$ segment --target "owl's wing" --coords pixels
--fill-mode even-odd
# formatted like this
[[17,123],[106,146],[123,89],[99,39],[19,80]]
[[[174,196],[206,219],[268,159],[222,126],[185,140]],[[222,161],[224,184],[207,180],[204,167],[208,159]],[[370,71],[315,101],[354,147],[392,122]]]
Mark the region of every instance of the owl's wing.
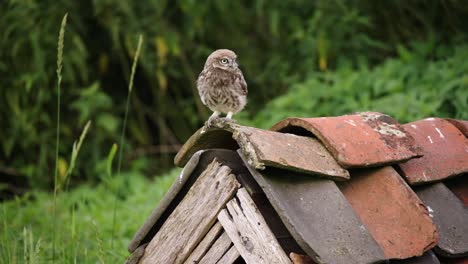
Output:
[[202,90],[202,86],[205,80],[206,76],[205,70],[203,70],[199,75],[197,80],[196,82],[196,86],[199,93],[200,98],[203,104],[206,105],[204,95],[203,97]]
[[247,84],[241,71],[239,69],[237,76],[238,74],[238,82],[240,85],[241,96],[242,95],[247,95],[248,93]]
[[205,70],[204,70],[202,71],[201,71],[196,81],[196,85],[199,90],[199,88],[200,86],[203,81],[204,81],[205,77],[206,73],[205,75]]

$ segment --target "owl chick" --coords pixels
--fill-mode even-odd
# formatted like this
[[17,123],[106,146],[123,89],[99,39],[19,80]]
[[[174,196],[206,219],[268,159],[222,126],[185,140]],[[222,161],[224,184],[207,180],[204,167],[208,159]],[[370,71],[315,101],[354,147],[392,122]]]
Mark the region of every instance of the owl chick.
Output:
[[218,49],[208,56],[203,70],[200,74],[197,81],[197,86],[202,103],[213,111],[207,123],[209,123],[223,113],[227,114],[225,119],[231,119],[233,114],[240,112],[247,103],[247,85],[242,73],[236,61],[237,56],[233,51],[226,49]]

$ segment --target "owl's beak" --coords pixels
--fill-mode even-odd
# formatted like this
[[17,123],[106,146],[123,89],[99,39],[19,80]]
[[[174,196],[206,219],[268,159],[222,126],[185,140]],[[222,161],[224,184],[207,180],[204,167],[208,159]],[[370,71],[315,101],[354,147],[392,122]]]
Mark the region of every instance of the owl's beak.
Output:
[[239,66],[237,62],[234,62],[233,66],[234,68],[238,68],[238,66]]

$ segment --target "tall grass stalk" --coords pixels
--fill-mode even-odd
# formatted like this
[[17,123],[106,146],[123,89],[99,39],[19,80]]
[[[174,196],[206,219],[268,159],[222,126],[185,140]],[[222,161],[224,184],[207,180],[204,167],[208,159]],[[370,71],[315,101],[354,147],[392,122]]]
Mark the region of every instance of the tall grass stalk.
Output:
[[77,157],[80,150],[83,142],[91,125],[91,121],[88,121],[85,126],[80,136],[79,140],[74,142],[73,144],[71,157],[70,161],[70,165],[69,165],[65,175],[65,177],[63,181],[60,185],[64,183],[65,181],[66,185],[66,190],[68,190],[68,186],[70,181],[70,177],[72,174],[73,170],[75,167]]
[[55,161],[54,182],[54,186],[53,219],[53,231],[52,238],[53,242],[52,257],[52,262],[55,263],[56,250],[55,231],[57,212],[56,208],[57,202],[57,192],[58,170],[59,149],[60,139],[60,109],[62,70],[63,57],[64,39],[65,29],[67,21],[68,13],[66,13],[63,17],[59,33],[57,53],[57,113],[56,136],[56,146]]
[[34,239],[32,230],[30,228],[24,227],[23,230],[23,259],[24,263],[32,264],[39,263],[39,259],[41,246],[41,239],[38,239],[36,243],[34,243]]
[[92,220],[92,226],[96,237],[98,249],[98,256],[100,263],[105,264],[105,251],[104,251],[102,239],[101,239],[99,231],[98,226],[94,220]]
[[[117,176],[120,176],[124,142],[125,144],[125,134],[128,116],[130,102],[131,94],[133,89],[133,85],[136,68],[138,61],[143,41],[143,37],[140,33],[136,51],[134,57],[128,87],[128,92],[124,117],[122,129],[121,133],[119,154],[118,157]],[[111,251],[113,248],[114,240],[115,236],[116,216],[118,198],[120,189],[119,185],[116,190],[114,201],[113,215],[112,222],[111,246]]]
[[3,214],[3,225],[4,235],[3,248],[4,252],[2,252],[2,255],[4,258],[5,263],[11,263],[12,259],[12,257],[10,247],[11,243],[8,232],[9,231],[7,221],[7,215],[6,206],[4,205],[2,206]]

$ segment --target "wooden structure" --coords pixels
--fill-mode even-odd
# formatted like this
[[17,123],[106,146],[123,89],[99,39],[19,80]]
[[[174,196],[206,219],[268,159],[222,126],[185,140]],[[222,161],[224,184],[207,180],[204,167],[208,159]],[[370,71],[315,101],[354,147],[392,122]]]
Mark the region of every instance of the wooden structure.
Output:
[[[419,189],[414,192],[400,175],[408,166],[408,161],[425,155],[424,148],[401,126],[388,116],[377,113],[364,113],[347,116],[317,119],[288,119],[274,126],[272,131],[242,126],[220,120],[210,128],[203,127],[189,139],[175,158],[175,164],[184,168],[164,198],[135,235],[128,248],[132,254],[126,263],[298,263],[381,263],[392,259],[392,263],[439,263],[435,254],[430,250],[436,246],[435,252],[446,252],[443,256],[464,256],[468,254],[468,243],[445,234],[443,229],[436,229],[432,219],[436,214],[424,207],[418,195],[435,207],[445,203],[431,193],[435,186],[443,185],[446,195],[456,196],[440,182],[427,190]],[[451,223],[461,230],[468,228],[461,223],[468,218],[468,213],[458,199],[452,198],[457,217]],[[468,153],[465,157],[448,176],[465,175],[468,170]],[[456,192],[466,195],[468,182],[458,180]],[[396,170],[391,166],[398,167],[400,163],[407,167]],[[462,142],[468,147],[466,137],[461,137]],[[444,244],[445,239],[453,244]],[[439,243],[439,232],[443,239]]]
[[[184,169],[180,177],[174,184],[164,200],[137,234],[130,248],[134,253],[128,263],[233,263],[241,257],[248,263],[292,263],[289,259],[263,215],[270,215],[275,212],[268,203],[260,188],[250,176],[236,152],[218,149],[197,152]],[[287,233],[283,225],[274,231]],[[165,218],[164,212],[170,208],[172,213]],[[272,221],[273,226],[280,225],[280,220]],[[279,239],[286,239],[291,237],[283,236]],[[159,221],[161,226],[155,231]],[[153,237],[147,236],[157,231]]]

